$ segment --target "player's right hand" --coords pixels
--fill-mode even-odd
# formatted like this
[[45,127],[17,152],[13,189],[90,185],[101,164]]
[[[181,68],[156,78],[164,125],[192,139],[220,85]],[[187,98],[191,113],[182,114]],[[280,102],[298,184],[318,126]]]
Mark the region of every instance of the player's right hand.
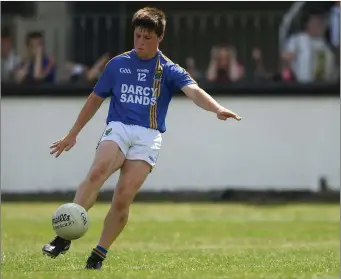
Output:
[[76,137],[70,134],[67,135],[61,139],[53,143],[50,147],[51,151],[50,152],[51,155],[55,154],[55,157],[58,158],[64,150],[65,151],[69,151],[76,143]]
[[223,107],[217,112],[217,115],[218,119],[223,120],[227,120],[229,118],[236,119],[234,120],[240,121],[242,118],[235,113]]

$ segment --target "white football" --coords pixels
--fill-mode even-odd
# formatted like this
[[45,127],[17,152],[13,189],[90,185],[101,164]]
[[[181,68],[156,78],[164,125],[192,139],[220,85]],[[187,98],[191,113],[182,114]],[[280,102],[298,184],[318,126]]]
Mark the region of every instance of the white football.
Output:
[[81,238],[88,230],[88,215],[86,210],[81,206],[77,204],[73,203],[67,203],[57,208],[52,218],[52,222],[53,228],[57,235],[62,238],[68,240],[73,240]]

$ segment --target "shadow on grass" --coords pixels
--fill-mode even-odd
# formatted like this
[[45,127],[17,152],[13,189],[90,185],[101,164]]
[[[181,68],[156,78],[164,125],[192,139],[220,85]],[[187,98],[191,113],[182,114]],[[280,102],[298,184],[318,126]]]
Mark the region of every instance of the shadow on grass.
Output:
[[[256,205],[261,205],[274,206],[278,205],[310,203],[311,204],[340,204],[340,192],[327,190],[316,192],[305,190],[290,190],[285,191],[265,190],[247,190],[228,189],[216,191],[162,191],[156,192],[148,191],[142,191],[137,194],[134,202],[158,203],[163,202],[186,203],[232,203]],[[76,191],[69,191],[67,192],[47,192],[25,193],[2,193],[1,200],[3,202],[61,202],[72,201]],[[99,193],[98,202],[111,202],[113,191],[103,191]]]

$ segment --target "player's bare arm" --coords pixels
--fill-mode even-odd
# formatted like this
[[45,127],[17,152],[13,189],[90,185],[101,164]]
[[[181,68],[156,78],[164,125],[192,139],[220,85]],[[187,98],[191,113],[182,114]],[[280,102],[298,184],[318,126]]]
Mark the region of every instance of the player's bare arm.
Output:
[[182,91],[198,106],[208,111],[209,111],[213,112],[217,114],[218,119],[223,120],[227,120],[228,118],[232,118],[237,120],[241,120],[241,117],[239,116],[235,113],[222,106],[207,93],[201,88],[196,84],[191,84],[182,88]]
[[50,154],[56,154],[55,157],[59,157],[63,151],[69,151],[76,143],[76,138],[80,132],[88,122],[95,114],[100,107],[104,100],[105,99],[98,96],[93,93],[91,93],[79,114],[76,121],[71,129],[66,136],[59,140],[53,143],[50,147],[51,151]]

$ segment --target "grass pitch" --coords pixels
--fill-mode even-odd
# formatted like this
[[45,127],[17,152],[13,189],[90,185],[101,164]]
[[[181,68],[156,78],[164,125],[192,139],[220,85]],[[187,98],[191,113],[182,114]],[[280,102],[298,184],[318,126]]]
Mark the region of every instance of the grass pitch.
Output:
[[233,279],[286,278],[300,278],[304,279],[319,278],[340,278],[339,206],[333,205],[252,206],[223,204],[136,204],[132,207],[130,220],[125,230],[111,249],[101,271],[87,271],[83,269],[90,251],[97,243],[108,204],[98,204],[89,212],[90,222],[89,230],[83,238],[74,242],[66,255],[53,259],[43,256],[41,252],[42,245],[54,236],[51,223],[51,217],[58,204],[46,203],[3,203],[1,212],[2,234],[2,279],[86,279],[90,278],[109,279],[127,278],[142,279],[146,278],[213,279],[229,278]]

